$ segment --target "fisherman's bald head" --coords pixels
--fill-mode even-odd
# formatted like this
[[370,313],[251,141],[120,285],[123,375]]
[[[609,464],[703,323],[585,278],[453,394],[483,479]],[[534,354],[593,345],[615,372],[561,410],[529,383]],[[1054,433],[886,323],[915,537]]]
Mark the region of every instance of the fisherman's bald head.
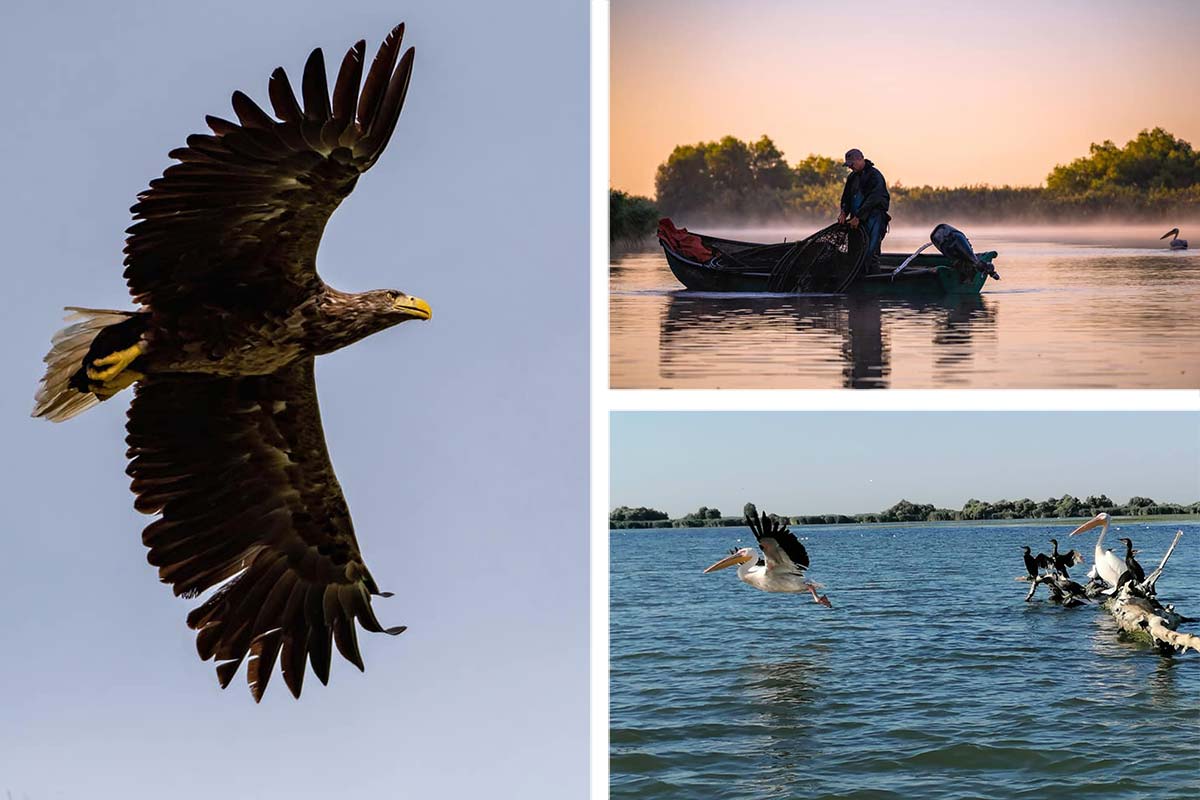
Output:
[[856,172],[860,171],[865,168],[866,162],[865,158],[861,150],[855,148],[848,150],[845,154],[844,165]]

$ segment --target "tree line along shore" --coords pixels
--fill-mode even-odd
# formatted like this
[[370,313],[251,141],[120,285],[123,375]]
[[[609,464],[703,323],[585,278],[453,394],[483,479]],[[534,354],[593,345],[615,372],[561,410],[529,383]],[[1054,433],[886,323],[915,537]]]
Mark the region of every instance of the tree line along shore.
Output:
[[[988,222],[1081,224],[1106,221],[1159,222],[1171,228],[1188,219],[1200,218],[1200,152],[1162,128],[1144,130],[1122,147],[1108,141],[1091,145],[1089,155],[1052,168],[1042,186],[976,186],[946,187],[889,185],[892,218],[900,223],[932,223],[946,220]],[[637,241],[653,234],[658,217],[668,216],[692,225],[718,221],[774,222],[828,220],[835,215],[847,174],[839,159],[813,154],[792,165],[767,135],[752,143],[728,136],[716,141],[677,146],[657,169],[653,199],[610,188],[610,241]],[[878,164],[886,177],[889,165]]]
[[[850,515],[839,514],[780,516],[792,525],[808,525],[1013,520],[1048,520],[1092,517],[1103,511],[1114,517],[1143,518],[1200,514],[1200,501],[1188,505],[1157,502],[1151,498],[1136,496],[1119,505],[1104,495],[1077,498],[1069,495],[1037,501],[1026,498],[1014,501],[1004,500],[989,502],[970,498],[959,511],[902,500],[885,511]],[[744,525],[742,516],[723,516],[718,508],[703,507],[680,518],[672,518],[665,512],[653,508],[621,506],[610,511],[610,529],[730,527]]]

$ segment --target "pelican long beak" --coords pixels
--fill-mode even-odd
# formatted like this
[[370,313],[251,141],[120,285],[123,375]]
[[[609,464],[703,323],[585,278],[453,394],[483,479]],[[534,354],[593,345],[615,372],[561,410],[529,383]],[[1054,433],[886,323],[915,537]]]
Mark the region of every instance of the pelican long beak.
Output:
[[706,574],[744,563],[750,561],[752,557],[748,555],[735,553],[726,557],[704,570],[704,574]]
[[1084,523],[1074,530],[1068,535],[1072,536],[1086,532],[1106,523],[1109,518],[1107,513],[1102,512],[1092,519]]
[[1179,234],[1179,230],[1180,229],[1176,228],[1169,231],[1159,238],[1160,240],[1165,239],[1170,236]]
[[431,307],[428,302],[420,298],[406,295],[402,295],[394,301],[394,308],[414,318],[425,320],[431,319],[432,313]]

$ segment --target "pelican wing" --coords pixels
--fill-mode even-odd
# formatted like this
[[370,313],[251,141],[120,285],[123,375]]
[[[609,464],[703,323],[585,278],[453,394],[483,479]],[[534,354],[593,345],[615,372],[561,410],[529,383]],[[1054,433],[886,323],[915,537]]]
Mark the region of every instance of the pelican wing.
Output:
[[202,659],[216,659],[219,682],[226,687],[248,655],[247,678],[256,701],[262,697],[277,659],[288,688],[299,698],[307,658],[322,684],[328,681],[332,645],[362,670],[363,666],[355,631],[356,620],[367,631],[385,632],[372,611],[370,596],[381,594],[362,559],[342,492],[329,460],[320,419],[311,358],[270,375],[229,378],[199,375],[151,376],[139,382],[128,419],[129,468],[138,511],[163,515],[143,531],[149,561],[178,596],[194,597],[217,586],[215,593],[188,615],[187,624],[197,632],[197,648]]
[[760,515],[753,504],[747,504],[744,513],[746,521],[764,554],[768,570],[775,569],[785,569],[793,571],[802,571],[810,566],[809,556],[803,545],[780,519],[772,515]]
[[375,163],[391,137],[406,96],[414,55],[411,47],[397,63],[404,27],[400,25],[384,40],[360,90],[366,42],[357,42],[343,59],[331,96],[321,49],[314,50],[305,65],[301,87],[302,107],[281,67],[270,76],[269,93],[276,120],[240,91],[233,94],[232,104],[239,123],[210,116],[205,119],[213,133],[188,136],[186,146],[168,153],[177,162],[152,182],[131,210],[137,222],[127,231],[125,277],[134,299],[162,314],[194,309],[197,305],[221,310],[290,308],[322,286],[315,267],[316,252],[328,218],[356,184],[358,177]]

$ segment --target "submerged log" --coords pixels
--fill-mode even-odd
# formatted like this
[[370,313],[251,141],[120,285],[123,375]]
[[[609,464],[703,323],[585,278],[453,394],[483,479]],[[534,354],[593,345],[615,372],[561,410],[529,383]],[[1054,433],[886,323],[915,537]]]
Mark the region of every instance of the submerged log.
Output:
[[1137,639],[1145,641],[1163,650],[1176,650],[1183,652],[1190,649],[1200,653],[1200,635],[1181,633],[1176,629],[1181,623],[1191,620],[1176,612],[1172,605],[1165,606],[1157,600],[1155,584],[1182,535],[1180,530],[1157,568],[1141,584],[1126,583],[1111,597],[1101,604],[1116,620],[1121,630]]

